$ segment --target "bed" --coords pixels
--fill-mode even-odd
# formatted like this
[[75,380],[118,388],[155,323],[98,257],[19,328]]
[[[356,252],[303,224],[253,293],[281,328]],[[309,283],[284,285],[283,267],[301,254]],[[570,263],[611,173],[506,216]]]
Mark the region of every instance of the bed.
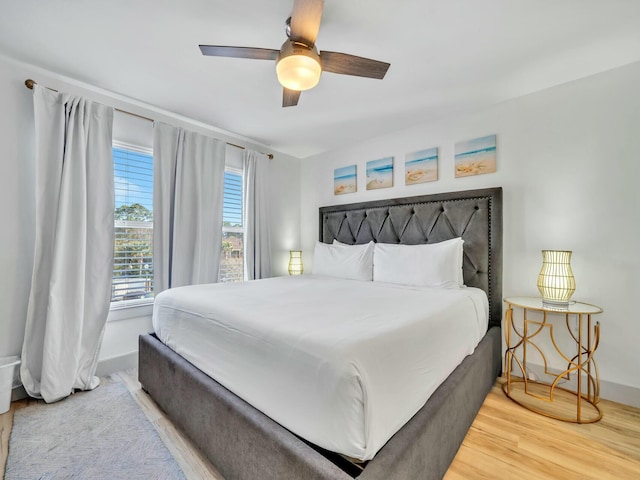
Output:
[[[464,285],[484,290],[489,301],[488,329],[477,346],[431,395],[426,403],[380,448],[375,447],[375,457],[364,463],[352,462],[310,441],[313,431],[297,436],[230,391],[152,335],[140,336],[139,378],[143,387],[168,415],[196,444],[228,480],[257,478],[271,479],[384,479],[441,478],[446,471],[486,395],[500,371],[501,267],[501,238],[502,234],[501,189],[497,188],[320,208],[320,242],[331,243],[335,240],[348,244],[365,244],[371,241],[395,244],[435,243],[457,237],[464,239]],[[220,381],[228,385],[228,378]]]

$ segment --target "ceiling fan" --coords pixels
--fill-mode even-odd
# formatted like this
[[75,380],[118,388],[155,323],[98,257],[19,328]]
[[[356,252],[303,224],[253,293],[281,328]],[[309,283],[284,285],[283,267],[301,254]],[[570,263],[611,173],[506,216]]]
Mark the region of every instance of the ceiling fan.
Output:
[[282,107],[297,106],[301,92],[317,85],[322,71],[340,74],[383,79],[391,64],[343,53],[318,50],[315,45],[323,10],[324,0],[294,0],[293,11],[286,23],[286,33],[288,38],[279,50],[273,49],[244,47],[199,45],[203,55],[243,58],[276,61],[276,69],[278,80],[284,86]]

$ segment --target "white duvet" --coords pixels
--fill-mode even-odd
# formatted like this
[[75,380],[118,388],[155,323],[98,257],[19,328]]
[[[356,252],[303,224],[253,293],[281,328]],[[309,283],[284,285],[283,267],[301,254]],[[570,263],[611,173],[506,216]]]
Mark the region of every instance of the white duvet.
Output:
[[294,433],[325,449],[367,461],[420,409],[435,390],[467,355],[471,354],[487,330],[488,306],[486,293],[476,288],[446,289],[407,287],[383,283],[340,279],[309,275],[229,284],[198,285],[167,290],[157,296],[154,305],[153,324],[155,332],[164,343],[230,390]]

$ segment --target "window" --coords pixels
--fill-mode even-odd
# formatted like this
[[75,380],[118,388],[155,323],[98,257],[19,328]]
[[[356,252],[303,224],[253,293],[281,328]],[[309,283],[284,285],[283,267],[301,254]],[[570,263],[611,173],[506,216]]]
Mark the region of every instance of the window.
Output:
[[153,218],[153,158],[150,151],[128,146],[113,146],[115,201],[115,233],[114,256],[111,302],[120,305],[145,302],[153,296],[153,258],[152,254]]
[[242,205],[243,203],[242,172],[231,168],[226,168],[224,176],[223,213],[223,229],[219,278],[219,282],[241,282],[244,278],[243,254],[244,250],[244,234]]

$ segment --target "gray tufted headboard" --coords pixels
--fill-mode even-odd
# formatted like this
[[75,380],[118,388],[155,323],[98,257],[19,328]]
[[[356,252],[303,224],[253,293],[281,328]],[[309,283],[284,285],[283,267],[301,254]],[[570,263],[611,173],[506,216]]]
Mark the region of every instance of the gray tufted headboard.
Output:
[[320,242],[331,243],[335,239],[348,244],[362,244],[371,241],[386,243],[417,244],[434,243],[457,237],[464,238],[463,274],[465,285],[481,288],[487,293],[490,309],[489,326],[501,326],[502,310],[502,187],[437,194],[323,207],[320,208]]

